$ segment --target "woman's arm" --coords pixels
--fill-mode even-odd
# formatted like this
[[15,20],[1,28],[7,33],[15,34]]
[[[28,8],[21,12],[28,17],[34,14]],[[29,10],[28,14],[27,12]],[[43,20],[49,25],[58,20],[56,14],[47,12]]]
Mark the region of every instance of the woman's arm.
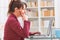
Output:
[[28,21],[24,21],[24,26],[23,30],[17,21],[13,19],[14,20],[10,20],[9,24],[11,25],[9,25],[11,29],[17,33],[17,35],[18,35],[25,38],[26,36],[27,38],[29,34],[30,22]]

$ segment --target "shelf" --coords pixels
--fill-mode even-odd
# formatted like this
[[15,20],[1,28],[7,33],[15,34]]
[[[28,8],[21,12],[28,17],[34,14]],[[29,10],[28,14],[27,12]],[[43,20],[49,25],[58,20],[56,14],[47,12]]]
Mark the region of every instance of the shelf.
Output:
[[53,19],[55,20],[55,17],[53,16],[48,16],[50,17],[47,16],[45,17],[41,17],[42,21],[44,18],[45,20],[50,19],[50,20]]
[[[55,9],[54,8],[56,7],[54,6],[54,1],[51,0],[26,0],[27,4],[28,5],[26,9],[27,10],[27,14],[29,17],[28,20],[31,21],[32,25],[35,27],[34,25],[37,25],[39,28],[38,28],[39,31],[43,32],[43,30],[40,30],[42,28],[42,25],[44,25],[45,28],[45,26],[44,23],[42,23],[42,21],[45,21],[45,20],[50,22],[51,21],[51,25],[53,20],[55,20],[55,14],[54,14],[55,13]],[[44,1],[44,4],[43,1]],[[52,18],[52,21],[51,21]],[[43,20],[41,21],[41,20]],[[41,25],[41,24],[43,24]],[[41,2],[42,2],[42,3]],[[36,22],[37,21],[37,22]],[[53,25],[52,26],[53,26]],[[33,30],[32,31],[33,31]],[[34,31],[35,31],[35,30]]]
[[43,16],[40,18],[55,18],[55,16]]
[[37,2],[39,0],[26,0],[26,2],[32,2],[30,1],[34,2]]
[[30,11],[30,10],[34,11],[38,11],[38,7],[27,7],[27,10]]
[[52,9],[55,7],[51,6],[44,6],[46,7],[41,7],[41,9],[47,9],[45,8]]
[[54,7],[52,6],[44,6],[46,7],[41,7],[41,9],[47,9],[45,8],[50,9],[54,9]]
[[39,7],[27,7],[27,9],[37,9]]
[[33,21],[38,20],[38,17],[34,17],[32,18],[28,18],[28,20]]

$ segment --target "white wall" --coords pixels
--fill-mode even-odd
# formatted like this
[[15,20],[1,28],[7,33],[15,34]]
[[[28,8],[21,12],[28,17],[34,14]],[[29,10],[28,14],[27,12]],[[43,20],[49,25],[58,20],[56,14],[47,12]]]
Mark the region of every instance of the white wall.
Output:
[[56,28],[60,28],[60,0],[55,0],[55,26]]
[[6,21],[7,16],[8,6],[10,0],[0,0],[0,38],[2,38],[2,40],[3,40],[3,36],[4,32],[3,34],[4,30],[3,32],[4,26],[4,24]]
[[5,22],[7,15],[8,8],[9,0],[0,0],[0,24],[3,24]]

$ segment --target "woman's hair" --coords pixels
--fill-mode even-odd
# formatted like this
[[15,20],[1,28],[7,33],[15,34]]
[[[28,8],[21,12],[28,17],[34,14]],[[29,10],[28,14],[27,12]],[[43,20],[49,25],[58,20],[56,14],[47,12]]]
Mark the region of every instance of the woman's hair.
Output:
[[24,6],[25,5],[27,8],[27,4],[24,2],[22,2]]
[[22,2],[19,0],[11,0],[10,4],[9,5],[8,13],[14,12],[14,10],[17,6],[18,9],[22,7],[22,10],[24,8],[23,4],[24,5],[27,7],[26,3]]

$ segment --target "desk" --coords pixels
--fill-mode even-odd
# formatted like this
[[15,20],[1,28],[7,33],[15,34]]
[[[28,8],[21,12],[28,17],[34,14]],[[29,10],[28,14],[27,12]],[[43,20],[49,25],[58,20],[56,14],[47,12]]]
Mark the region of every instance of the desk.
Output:
[[49,36],[29,36],[29,38],[25,38],[25,40],[60,40],[60,38],[53,37]]

